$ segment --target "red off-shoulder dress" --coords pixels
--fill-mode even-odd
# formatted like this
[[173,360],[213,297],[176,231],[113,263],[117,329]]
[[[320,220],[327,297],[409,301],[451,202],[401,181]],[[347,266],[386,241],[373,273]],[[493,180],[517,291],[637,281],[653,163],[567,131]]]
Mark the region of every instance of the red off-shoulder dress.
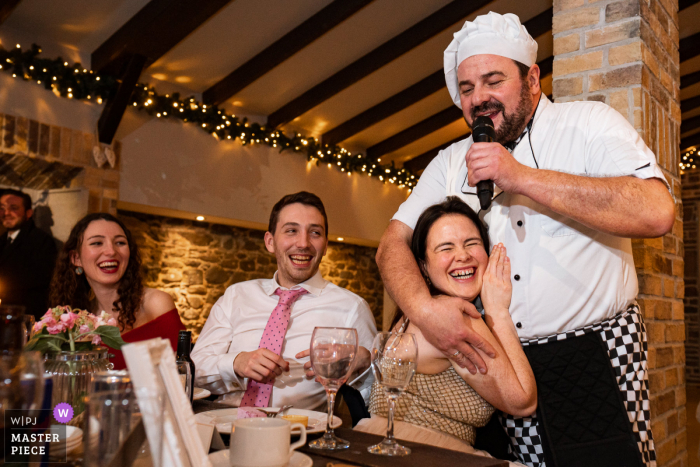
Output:
[[[174,351],[177,351],[178,335],[180,330],[185,330],[186,328],[180,319],[178,311],[174,308],[155,319],[129,331],[121,335],[122,339],[128,343],[141,341],[159,337],[169,340]],[[122,352],[108,347],[109,353],[114,355],[110,360],[114,365],[115,370],[127,369]]]

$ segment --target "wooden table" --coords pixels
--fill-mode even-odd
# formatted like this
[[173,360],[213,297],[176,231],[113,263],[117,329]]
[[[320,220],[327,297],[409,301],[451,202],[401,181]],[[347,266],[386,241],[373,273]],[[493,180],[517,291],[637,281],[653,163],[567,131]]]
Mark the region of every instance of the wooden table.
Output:
[[[457,452],[424,444],[405,441],[401,441],[401,444],[411,448],[412,452],[409,456],[399,458],[375,455],[367,452],[367,447],[376,444],[382,440],[381,436],[364,433],[341,427],[335,430],[338,436],[350,442],[350,449],[338,451],[319,451],[305,446],[298,449],[313,459],[313,467],[327,467],[329,463],[334,464],[348,464],[357,466],[376,467],[403,465],[410,465],[424,467],[438,466],[440,467],[457,465],[461,467],[507,467],[509,463],[501,460]],[[209,401],[194,401],[193,408],[196,413],[231,407]],[[309,439],[315,439],[321,435],[309,435]],[[225,442],[229,441],[227,436],[222,436]]]

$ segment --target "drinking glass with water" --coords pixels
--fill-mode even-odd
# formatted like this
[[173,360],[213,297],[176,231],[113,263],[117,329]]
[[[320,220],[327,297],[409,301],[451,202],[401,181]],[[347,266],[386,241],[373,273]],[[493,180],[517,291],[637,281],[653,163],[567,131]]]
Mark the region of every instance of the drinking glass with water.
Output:
[[375,337],[371,351],[372,367],[376,381],[384,388],[388,401],[388,422],[386,438],[382,442],[367,448],[370,453],[391,456],[404,456],[410,454],[411,450],[398,444],[393,433],[395,403],[399,396],[408,386],[416,370],[418,355],[418,348],[414,334],[405,333],[381,332]]

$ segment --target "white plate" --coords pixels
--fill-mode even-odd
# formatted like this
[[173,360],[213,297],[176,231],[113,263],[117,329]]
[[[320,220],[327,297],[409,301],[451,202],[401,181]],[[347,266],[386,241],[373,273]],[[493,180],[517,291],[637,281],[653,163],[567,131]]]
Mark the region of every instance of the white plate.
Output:
[[[230,467],[230,451],[226,449],[209,454],[208,457],[213,467]],[[295,451],[290,458],[289,462],[284,467],[312,467],[313,463],[312,459],[308,456],[302,453]]]
[[[197,423],[210,425],[214,424],[219,432],[223,434],[230,434],[233,421],[237,419],[237,408],[230,408],[228,409],[220,409],[196,414],[195,419]],[[326,426],[327,414],[322,412],[293,408],[288,410],[287,415],[299,415],[308,416],[307,433],[309,434],[325,432]],[[332,428],[337,428],[342,425],[342,421],[339,417],[334,415]],[[292,434],[298,434],[298,430],[293,430]],[[276,408],[268,408],[272,411]]]
[[[82,439],[83,431],[79,428],[69,425],[65,425],[65,435],[63,436],[59,435],[59,441],[67,441],[69,444],[78,440]],[[57,428],[61,427],[61,425],[52,425],[51,428]]]
[[201,388],[199,388],[195,387],[194,389],[193,400],[199,400],[210,396],[211,392],[208,390]]
[[[82,445],[82,437],[83,431],[79,428],[67,425],[65,428],[65,437],[59,435],[59,443],[49,443],[49,455],[52,457],[65,457],[66,453],[70,453]],[[55,424],[51,427],[57,426]]]

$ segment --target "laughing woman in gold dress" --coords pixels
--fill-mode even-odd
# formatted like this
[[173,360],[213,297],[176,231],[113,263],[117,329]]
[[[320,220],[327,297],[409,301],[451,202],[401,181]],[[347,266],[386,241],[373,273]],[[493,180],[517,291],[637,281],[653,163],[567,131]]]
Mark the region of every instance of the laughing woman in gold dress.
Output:
[[[415,334],[418,346],[417,372],[409,386],[396,403],[394,433],[396,438],[428,444],[465,452],[482,454],[472,447],[475,439],[475,428],[486,424],[496,409],[515,415],[526,416],[534,414],[537,403],[537,394],[534,376],[523,351],[514,325],[508,311],[511,299],[510,262],[502,244],[495,245],[488,257],[489,239],[485,227],[473,210],[456,197],[450,197],[445,202],[429,207],[419,218],[412,240],[412,251],[433,294],[461,298],[474,303],[478,310],[483,303],[483,320],[463,318],[496,349],[497,355],[494,359],[486,359],[489,373],[473,375],[447,358],[424,338],[420,330],[398,310],[391,330]],[[382,388],[375,382],[370,401],[371,418],[361,420],[355,429],[382,435],[386,432],[387,402]]]

